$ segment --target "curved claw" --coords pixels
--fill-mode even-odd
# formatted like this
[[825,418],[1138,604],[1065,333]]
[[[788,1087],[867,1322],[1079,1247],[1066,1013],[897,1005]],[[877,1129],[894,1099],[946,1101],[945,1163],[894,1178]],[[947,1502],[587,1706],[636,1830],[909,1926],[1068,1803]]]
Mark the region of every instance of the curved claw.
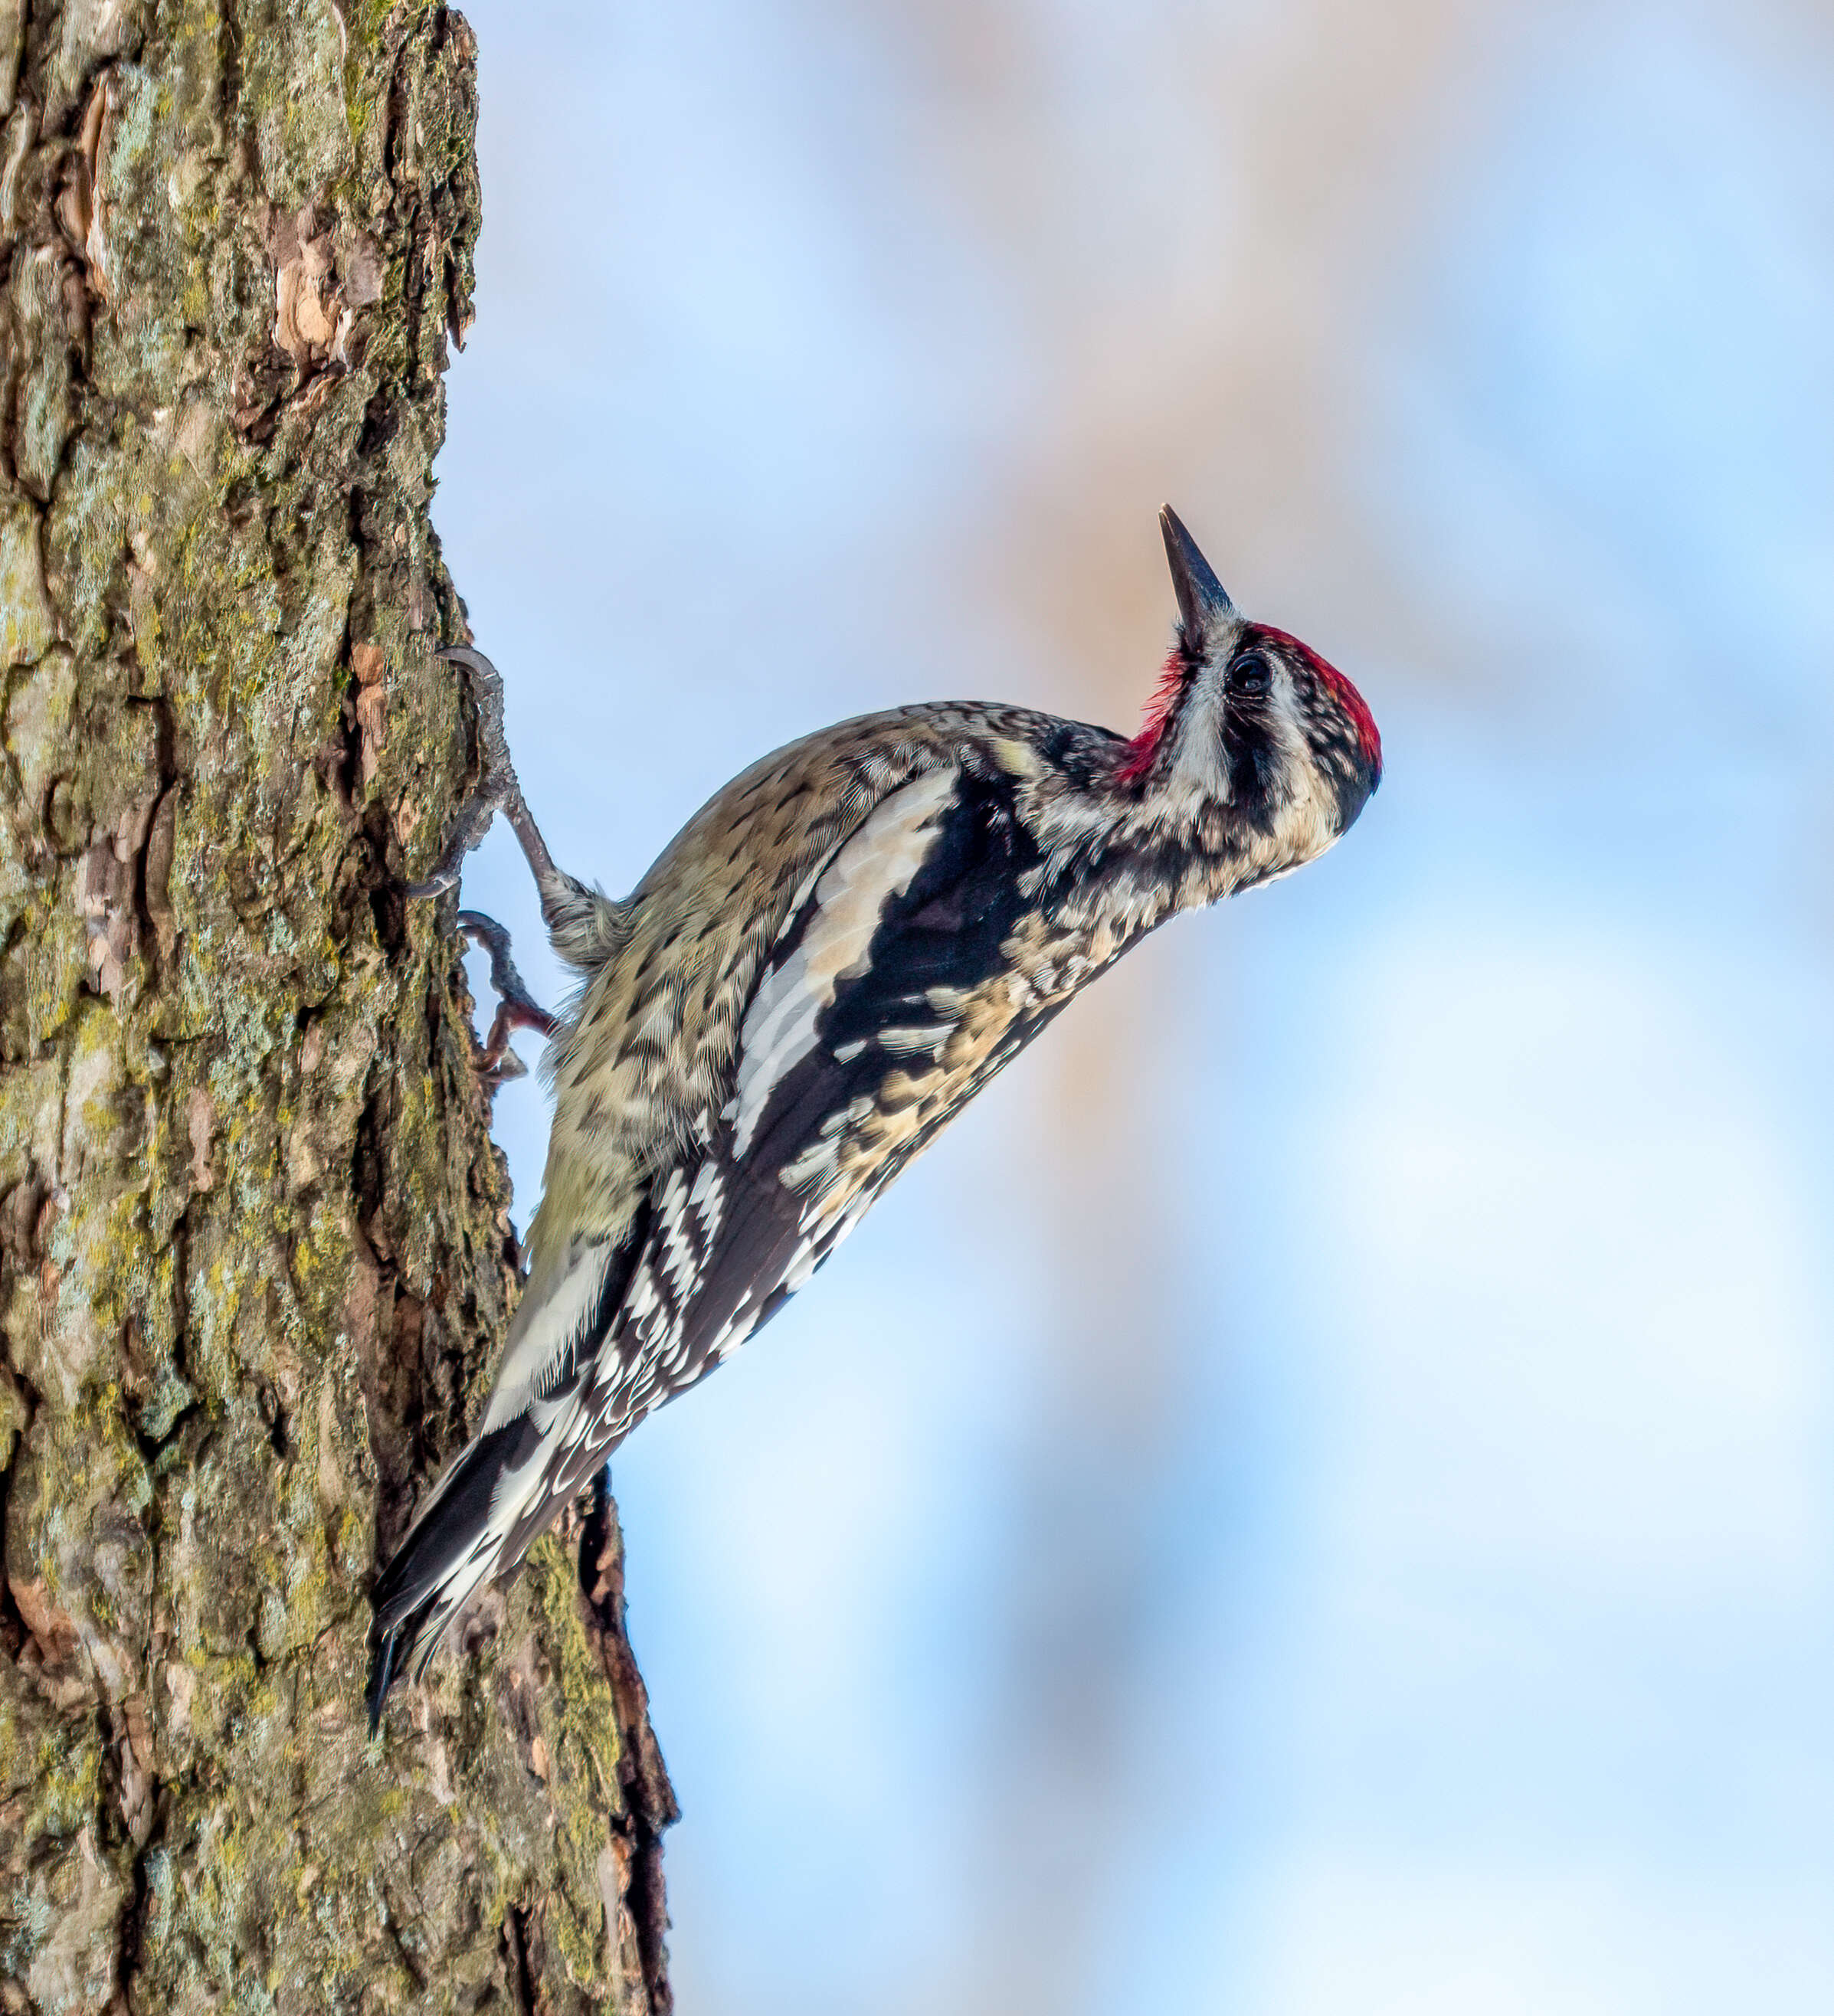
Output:
[[[528,1067],[514,1049],[507,1046],[506,1042],[494,1063],[480,1065],[479,1077],[493,1089],[528,1075]],[[493,1036],[496,1031],[493,1023]]]
[[501,676],[488,657],[470,646],[444,646],[435,653],[439,659],[458,665],[465,674],[476,706],[482,773],[477,788],[460,809],[438,863],[426,879],[408,887],[410,898],[423,899],[442,895],[458,884],[465,855],[482,841],[495,814],[513,794],[520,799],[520,789],[509,754],[503,725],[503,693]]
[[502,924],[483,913],[468,910],[459,913],[458,927],[490,955],[489,982],[499,997],[499,1003],[479,1064],[480,1074],[494,1085],[526,1075],[527,1067],[509,1046],[511,1035],[517,1028],[528,1028],[552,1040],[562,1027],[558,1018],[535,1003],[512,958],[509,932]]

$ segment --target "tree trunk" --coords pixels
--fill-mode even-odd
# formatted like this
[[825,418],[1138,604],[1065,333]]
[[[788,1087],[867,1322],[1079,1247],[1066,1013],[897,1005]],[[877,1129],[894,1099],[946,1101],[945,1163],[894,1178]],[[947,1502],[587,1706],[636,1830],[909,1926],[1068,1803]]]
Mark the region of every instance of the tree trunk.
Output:
[[623,1629],[620,1544],[609,1503],[553,1539],[369,1741],[362,1709],[371,1570],[462,1435],[502,1340],[518,1264],[503,1159],[492,1147],[450,899],[411,903],[477,764],[474,715],[435,646],[463,625],[427,517],[447,337],[467,326],[477,212],[473,38],[459,16],[417,0],[0,0],[0,676],[5,682],[0,859],[0,2011],[667,2008],[658,1835],[674,1811]]

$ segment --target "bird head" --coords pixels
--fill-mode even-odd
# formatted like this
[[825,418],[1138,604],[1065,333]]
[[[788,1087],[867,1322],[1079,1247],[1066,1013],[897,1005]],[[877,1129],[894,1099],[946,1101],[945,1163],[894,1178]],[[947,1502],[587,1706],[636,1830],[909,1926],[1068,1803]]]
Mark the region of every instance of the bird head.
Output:
[[1308,646],[1285,632],[1247,621],[1237,610],[1186,527],[1168,506],[1160,517],[1178,607],[1177,631],[1160,686],[1116,776],[1121,785],[1156,801],[1170,814],[1223,809],[1227,828],[1266,864],[1260,873],[1279,873],[1320,853],[1352,825],[1381,779],[1381,737],[1367,706],[1353,683]]

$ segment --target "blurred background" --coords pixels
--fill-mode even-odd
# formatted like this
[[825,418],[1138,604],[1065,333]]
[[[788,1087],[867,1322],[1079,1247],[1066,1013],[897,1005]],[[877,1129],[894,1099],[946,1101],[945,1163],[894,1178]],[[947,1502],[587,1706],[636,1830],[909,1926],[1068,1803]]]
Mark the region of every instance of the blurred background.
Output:
[[[900,1183],[806,1294],[718,1377],[647,1425],[614,1464],[629,1541],[632,1627],[686,1816],[666,1849],[683,2016],[1519,2012],[1827,2011],[1834,1990],[1834,19],[1822,5],[1101,0],[895,6],[856,0],[692,0],[667,8],[466,0],[481,41],[485,213],[476,330],[454,369],[437,520],[481,642],[503,668],[521,776],[560,860],[621,893],[708,794],[761,752],[837,718],[920,697],[1000,697],[1132,729],[1173,613],[1154,513],[1173,500],[1246,610],[1299,633],[1358,680],[1382,725],[1387,779],[1349,841],[1303,875],[1161,934],[1070,1012]],[[468,869],[466,898],[506,920],[537,991],[559,992],[521,862],[501,826]],[[524,1224],[539,1194],[547,1106],[532,1077],[498,1102]]]

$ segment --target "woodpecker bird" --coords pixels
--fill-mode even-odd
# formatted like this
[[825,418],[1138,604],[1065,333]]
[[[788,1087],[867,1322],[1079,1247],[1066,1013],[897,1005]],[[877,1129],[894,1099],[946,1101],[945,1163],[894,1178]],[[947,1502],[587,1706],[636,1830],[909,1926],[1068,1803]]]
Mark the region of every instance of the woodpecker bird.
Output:
[[[1141,729],[1133,738],[1024,708],[968,702],[912,705],[841,723],[769,755],[726,786],[689,822],[626,900],[614,902],[555,868],[522,801],[500,736],[501,684],[480,653],[452,652],[477,680],[494,787],[422,894],[448,886],[495,807],[506,808],[535,872],[556,952],[582,977],[571,1013],[546,1017],[520,988],[498,931],[499,1015],[491,1049],[502,1056],[508,1014],[549,1032],[556,1101],[542,1197],[528,1240],[528,1274],[477,1436],[445,1474],[374,1588],[377,1638],[368,1694],[373,1726],[392,1680],[410,1663],[418,1679],[447,1625],[483,1582],[507,1572],[644,1416],[712,1372],[804,1284],[899,1171],[1087,983],[1165,919],[1285,874],[1325,851],[1355,820],[1381,778],[1381,743],[1371,712],[1351,682],[1295,638],[1240,616],[1183,524],[1168,508],[1161,518],[1179,609],[1176,639]],[[461,921],[488,940],[497,927],[469,913]]]

